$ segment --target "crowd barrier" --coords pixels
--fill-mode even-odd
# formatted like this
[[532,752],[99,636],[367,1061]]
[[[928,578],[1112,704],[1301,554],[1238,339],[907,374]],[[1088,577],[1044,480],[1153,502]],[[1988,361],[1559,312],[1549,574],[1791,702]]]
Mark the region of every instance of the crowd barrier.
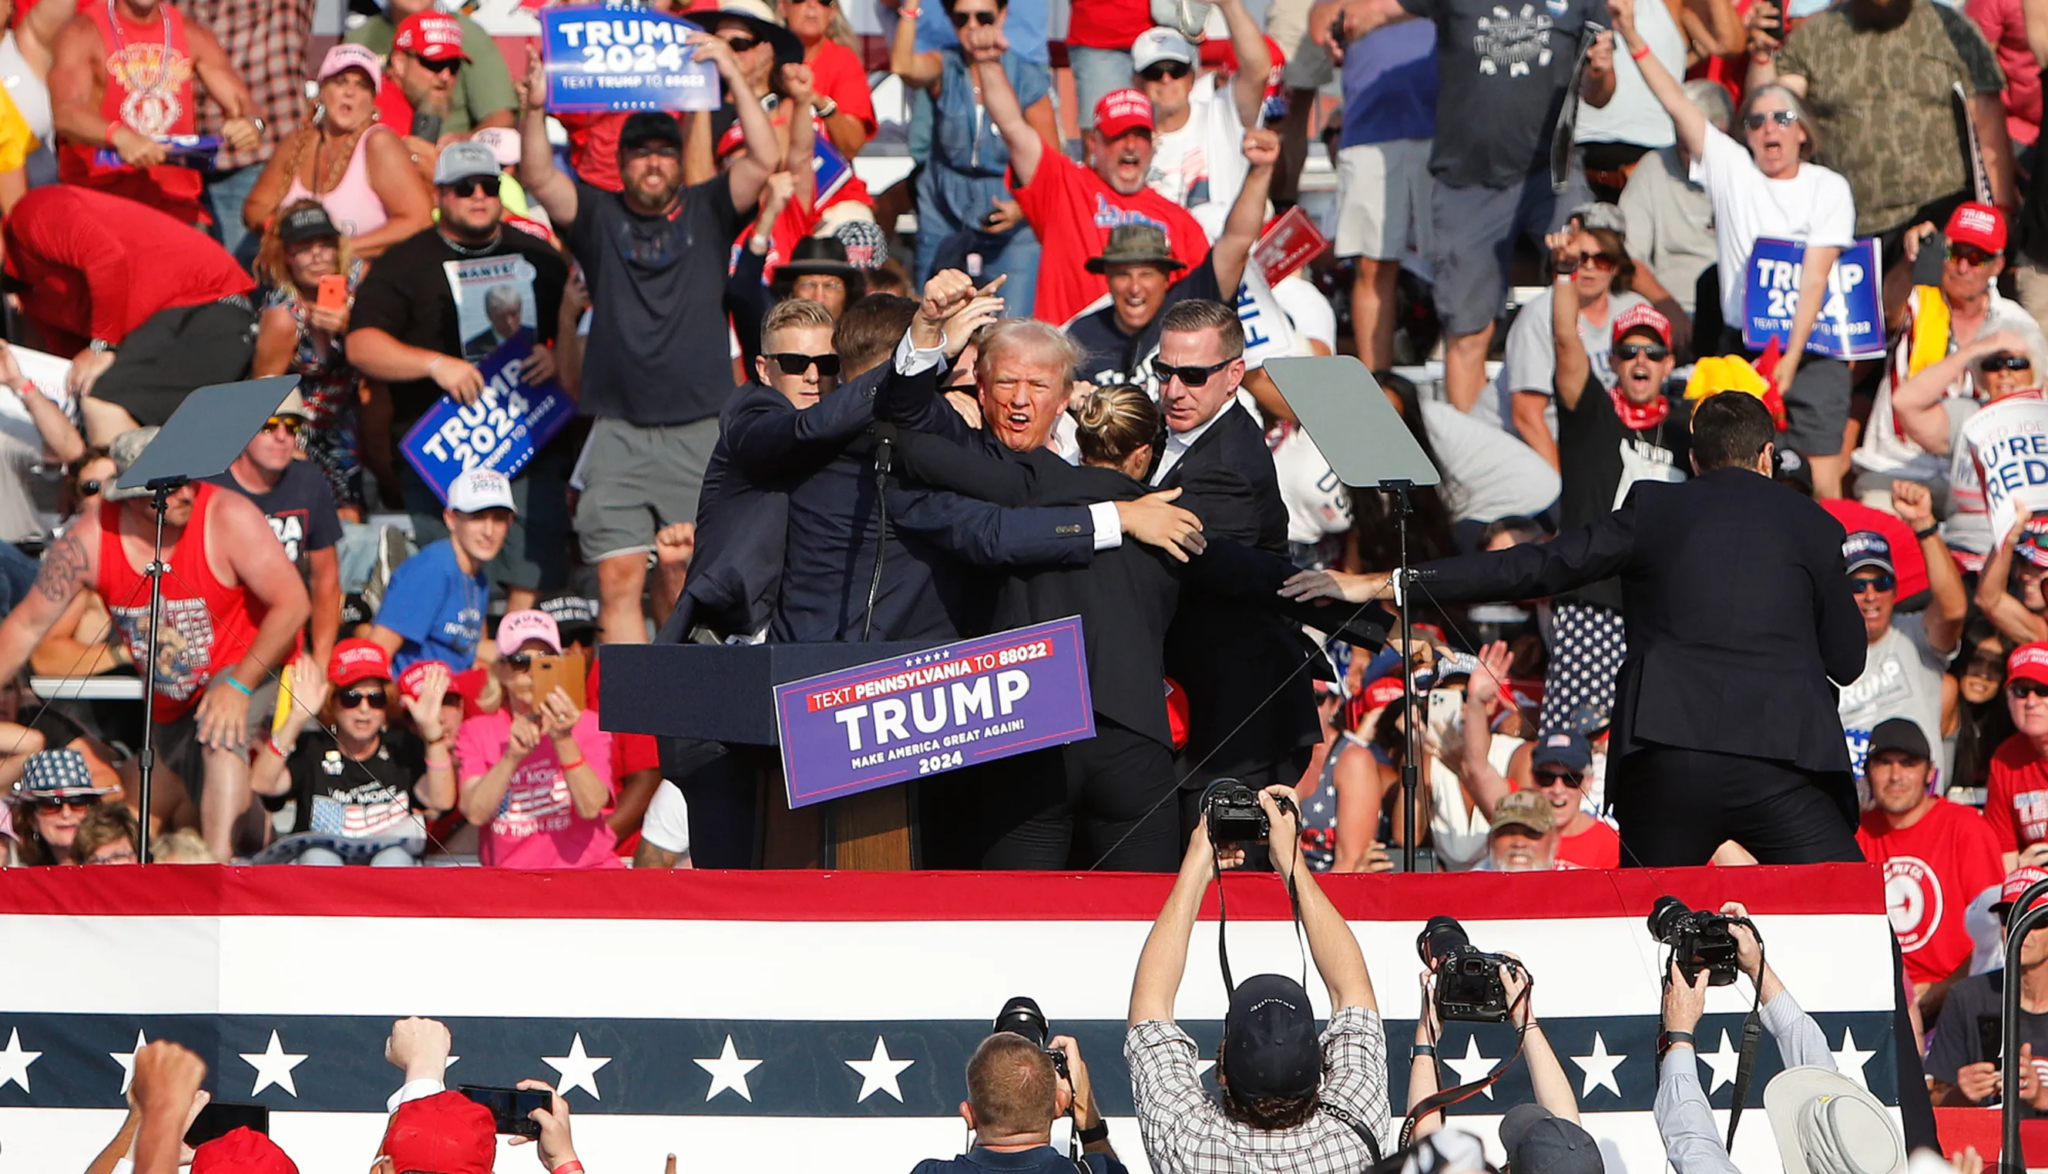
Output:
[[[307,1174],[359,1174],[368,1168],[398,1076],[381,1054],[393,1018],[428,1014],[454,1029],[452,1082],[505,1085],[532,1076],[569,1086],[578,1147],[592,1174],[657,1174],[669,1152],[684,1170],[905,1173],[918,1159],[960,1151],[964,1063],[1007,997],[1028,993],[1084,1048],[1117,1149],[1134,1171],[1145,1169],[1120,1048],[1133,965],[1171,878],[1125,874],[542,872],[162,866],[0,871],[0,936],[7,960],[0,1012],[0,1174],[81,1170],[120,1122],[127,1063],[139,1040],[175,1039],[205,1056],[215,1097],[270,1106],[273,1134]],[[1361,941],[1388,1025],[1394,1104],[1405,1105],[1406,1057],[1420,1000],[1415,935],[1430,914],[1458,916],[1480,948],[1519,954],[1535,977],[1534,1004],[1614,1174],[1655,1174],[1665,1166],[1652,1122],[1661,949],[1643,927],[1654,898],[1669,892],[1698,909],[1741,899],[1757,918],[1771,963],[1823,1028],[1844,1070],[1895,1106],[1889,930],[1879,871],[1869,865],[1325,878],[1326,889]],[[1284,890],[1272,874],[1228,874],[1228,942],[1236,975],[1303,970]],[[1206,1053],[1213,1054],[1224,1006],[1213,890],[1195,934],[1177,1012]],[[1703,1081],[1726,1109],[1749,986],[1715,989],[1698,1033]],[[1513,1046],[1507,1025],[1450,1026],[1440,1050],[1459,1079],[1480,1075]],[[1496,1113],[1532,1096],[1521,1066],[1453,1117],[1491,1140]],[[1777,1170],[1769,1126],[1760,1110],[1745,1115],[1736,1152],[1745,1169]],[[1766,1035],[1751,1105],[1780,1064]],[[532,1151],[504,1148],[498,1169],[525,1171]]]

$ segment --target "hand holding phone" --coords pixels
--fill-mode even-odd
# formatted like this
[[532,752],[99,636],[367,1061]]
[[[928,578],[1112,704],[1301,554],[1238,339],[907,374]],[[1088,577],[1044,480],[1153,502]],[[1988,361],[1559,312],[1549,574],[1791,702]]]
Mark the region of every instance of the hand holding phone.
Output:
[[551,1094],[545,1089],[522,1089],[462,1084],[457,1089],[464,1096],[490,1110],[493,1116],[495,1130],[498,1134],[537,1139],[541,1132],[540,1123],[531,1119],[531,1113],[537,1109],[549,1109],[552,1103]]
[[246,1127],[260,1134],[268,1135],[269,1109],[262,1105],[211,1101],[201,1109],[186,1131],[184,1141],[187,1146],[195,1148],[223,1136],[237,1128]]
[[348,283],[345,275],[331,274],[320,278],[317,285],[316,305],[322,309],[339,311],[348,307]]

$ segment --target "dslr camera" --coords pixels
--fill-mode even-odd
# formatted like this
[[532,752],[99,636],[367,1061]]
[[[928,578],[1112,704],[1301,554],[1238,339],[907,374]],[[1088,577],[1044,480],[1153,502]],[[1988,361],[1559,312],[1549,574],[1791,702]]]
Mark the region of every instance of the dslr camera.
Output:
[[[1234,778],[1219,778],[1206,789],[1202,805],[1211,842],[1219,845],[1232,843],[1259,844],[1267,843],[1270,837],[1270,821],[1258,799],[1258,792],[1248,785]],[[1294,803],[1282,795],[1276,799],[1282,810],[1294,811]]]
[[1006,1002],[993,1024],[991,1035],[1006,1033],[1018,1035],[1032,1042],[1050,1058],[1059,1076],[1071,1083],[1071,1076],[1065,1051],[1049,1046],[1052,1034],[1047,1020],[1038,1004],[1029,996],[1017,996]]
[[1503,1022],[1509,1018],[1509,1006],[1500,970],[1504,966],[1520,969],[1520,963],[1506,956],[1477,950],[1457,920],[1441,915],[1430,919],[1416,941],[1420,958],[1436,973],[1434,1000],[1440,1021]]
[[1738,947],[1730,931],[1731,925],[1740,924],[1755,930],[1749,919],[1718,913],[1692,910],[1677,898],[1667,895],[1657,899],[1647,920],[1650,934],[1657,941],[1671,947],[1673,959],[1688,982],[1694,981],[1701,970],[1710,972],[1710,986],[1725,986],[1734,983],[1738,970]]

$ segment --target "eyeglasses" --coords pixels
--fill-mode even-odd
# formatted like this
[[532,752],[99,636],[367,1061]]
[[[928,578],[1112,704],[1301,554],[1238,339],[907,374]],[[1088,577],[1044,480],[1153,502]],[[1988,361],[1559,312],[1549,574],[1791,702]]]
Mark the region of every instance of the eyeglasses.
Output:
[[266,421],[262,431],[267,432],[281,427],[289,434],[295,436],[299,433],[305,422],[302,418],[295,416],[271,416]]
[[130,849],[125,851],[112,852],[88,858],[83,863],[89,865],[105,865],[132,864],[136,862],[136,853]]
[[1162,388],[1177,378],[1185,387],[1194,388],[1205,384],[1218,372],[1229,366],[1233,359],[1228,359],[1206,366],[1177,366],[1154,361],[1153,368]]
[[1795,125],[1800,119],[1799,113],[1790,109],[1766,112],[1753,112],[1744,117],[1743,124],[1747,130],[1753,131],[1761,129],[1769,122],[1781,127],[1789,127]]
[[1145,82],[1157,82],[1167,79],[1179,80],[1188,76],[1193,70],[1187,63],[1169,61],[1156,63],[1142,70],[1139,75]]
[[1869,592],[1892,592],[1896,585],[1895,577],[1891,575],[1864,576],[1851,577],[1850,582],[1852,593],[1859,595]]
[[740,34],[725,38],[731,50],[737,54],[751,51],[762,43],[762,39],[744,34]]
[[1533,776],[1538,789],[1553,786],[1562,785],[1575,789],[1582,787],[1584,782],[1583,773],[1568,771],[1536,771]]
[[2029,356],[2007,353],[1990,355],[1979,362],[1979,368],[1985,372],[2000,371],[2024,371],[2032,369]]
[[791,352],[765,354],[761,356],[776,363],[785,376],[803,376],[810,367],[815,366],[820,377],[836,377],[840,369],[840,357],[831,353],[813,355]]
[[949,18],[956,29],[963,29],[971,20],[978,25],[985,27],[994,25],[997,19],[997,13],[985,10],[970,12],[953,11],[949,13]]
[[1952,244],[1947,251],[1948,258],[1969,267],[1980,267],[1990,263],[1996,255],[1968,245]]
[[1616,358],[1625,361],[1641,356],[1645,357],[1654,362],[1662,361],[1670,356],[1671,352],[1668,347],[1658,344],[1634,343],[1624,343],[1613,347],[1613,353]]
[[2019,698],[2048,697],[2048,687],[2031,681],[2017,681],[2006,685],[2006,691],[2010,696]]
[[457,198],[470,198],[480,194],[493,198],[498,198],[500,190],[500,180],[498,176],[474,176],[464,178],[442,186]]
[[435,61],[415,57],[421,66],[432,72],[439,73],[455,73],[463,63],[460,58],[453,58]]
[[99,795],[72,795],[68,796],[38,796],[31,801],[39,811],[52,812],[66,808],[77,811],[90,809],[99,803]]
[[388,704],[388,694],[383,690],[367,690],[345,689],[337,695],[337,706],[342,709],[354,709],[366,703],[374,710],[384,710]]

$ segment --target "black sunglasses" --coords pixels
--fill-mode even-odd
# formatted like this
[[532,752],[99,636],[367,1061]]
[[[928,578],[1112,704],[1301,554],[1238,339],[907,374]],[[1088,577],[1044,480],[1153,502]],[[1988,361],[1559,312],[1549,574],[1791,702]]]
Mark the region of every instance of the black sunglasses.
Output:
[[38,796],[33,801],[34,806],[43,811],[54,811],[65,808],[76,810],[86,810],[99,804],[99,795],[73,795],[71,796]]
[[384,710],[388,703],[388,694],[381,689],[361,691],[352,688],[341,691],[337,696],[338,707],[344,709],[354,709],[366,703],[374,710]]
[[90,497],[100,493],[103,482],[99,479],[92,479],[81,482],[78,487],[78,492],[81,497]]
[[970,20],[981,26],[992,26],[997,21],[997,14],[991,11],[983,10],[970,13],[955,11],[949,13],[949,18],[956,29],[963,29]]
[[1870,591],[1883,592],[1892,592],[1897,584],[1893,575],[1877,575],[1865,577],[1851,576],[1850,583],[1853,594],[1859,595]]
[[1576,789],[1583,787],[1584,777],[1581,772],[1561,771],[1544,771],[1538,770],[1533,775],[1537,787],[1541,788],[1561,784]]
[[500,192],[500,178],[496,176],[473,176],[464,178],[442,186],[458,198],[469,198],[481,194],[496,199]]
[[840,357],[832,353],[813,355],[791,352],[765,354],[761,357],[774,361],[785,376],[801,376],[814,364],[820,377],[836,377],[840,369]]
[[1760,129],[1770,122],[1782,127],[1792,126],[1799,121],[1799,113],[1791,110],[1779,110],[1768,112],[1754,112],[1745,116],[1743,122],[1746,129],[1754,131]]
[[437,73],[455,73],[463,63],[460,58],[453,58],[437,61],[433,61],[418,57],[419,64],[430,71]]
[[1639,356],[1643,356],[1654,362],[1661,362],[1672,354],[1669,348],[1660,344],[1636,343],[1631,342],[1617,345],[1613,348],[1613,353],[1616,358],[1626,361],[1634,359]]
[[2006,690],[2009,695],[2022,698],[2042,696],[2048,696],[2048,687],[2031,681],[2016,681],[2007,685]]
[[1183,385],[1190,388],[1200,387],[1217,373],[1231,364],[1235,360],[1227,358],[1215,364],[1206,366],[1177,366],[1155,361],[1152,368],[1162,387],[1178,378]]
[[759,46],[762,42],[761,38],[742,34],[726,38],[728,45],[734,53],[746,53]]
[[1191,74],[1192,67],[1184,62],[1157,62],[1145,68],[1139,75],[1146,82],[1157,82],[1168,78],[1178,80]]
[[524,652],[517,652],[504,655],[503,660],[514,669],[523,670],[527,669],[531,666],[536,654]]
[[1979,368],[1985,372],[1998,371],[2023,371],[2032,369],[2030,357],[2023,355],[2006,353],[1990,355],[1979,362]]

